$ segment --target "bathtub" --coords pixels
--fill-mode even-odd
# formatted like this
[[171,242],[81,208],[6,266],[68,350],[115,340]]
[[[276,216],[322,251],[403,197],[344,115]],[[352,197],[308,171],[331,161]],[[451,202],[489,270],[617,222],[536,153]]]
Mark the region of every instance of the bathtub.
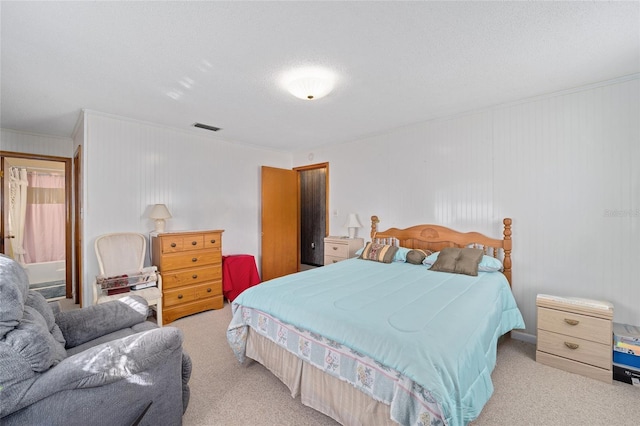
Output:
[[23,265],[27,273],[30,284],[36,284],[50,282],[66,281],[65,267],[65,263],[64,259],[59,261],[55,261],[35,263],[27,264]]

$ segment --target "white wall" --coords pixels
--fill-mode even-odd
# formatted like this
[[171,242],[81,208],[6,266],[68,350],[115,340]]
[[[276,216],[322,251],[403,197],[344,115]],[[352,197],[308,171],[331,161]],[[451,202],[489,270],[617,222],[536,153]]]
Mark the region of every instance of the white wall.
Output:
[[545,293],[610,300],[615,304],[614,321],[640,324],[640,174],[640,84],[637,75],[597,86],[552,95],[407,127],[344,145],[294,153],[293,167],[326,161],[330,163],[330,211],[339,213],[331,218],[330,233],[346,235],[347,231],[342,226],[349,211],[358,213],[364,226],[358,236],[369,237],[370,215],[380,216],[380,228],[405,227],[420,223],[436,223],[462,230],[479,230],[491,236],[502,236],[502,217],[513,218],[513,292],[527,324],[527,333],[535,335],[536,323],[535,300],[537,293]]
[[84,120],[84,191],[85,199],[84,212],[85,304],[90,304],[90,286],[98,271],[93,245],[96,237],[104,233],[128,231],[147,233],[153,230],[155,224],[146,216],[154,203],[166,203],[173,217],[167,220],[166,230],[223,229],[223,255],[244,253],[256,256],[256,261],[260,266],[260,171],[262,165],[291,168],[291,154],[273,151],[226,142],[203,131],[183,131],[86,110]]
[[21,132],[8,129],[0,129],[0,150],[14,152],[72,158],[73,146],[72,139],[68,138]]

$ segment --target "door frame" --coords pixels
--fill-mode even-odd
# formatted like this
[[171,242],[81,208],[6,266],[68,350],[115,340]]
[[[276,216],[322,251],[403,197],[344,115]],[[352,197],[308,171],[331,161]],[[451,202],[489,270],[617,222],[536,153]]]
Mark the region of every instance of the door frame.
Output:
[[[63,162],[65,165],[65,278],[66,282],[65,289],[65,294],[66,298],[71,298],[73,294],[72,245],[72,177],[72,172],[71,168],[72,162],[71,158],[45,155],[23,153],[0,150],[0,183],[4,189],[5,170],[4,169],[4,157],[57,162]],[[4,251],[5,238],[4,219],[0,220],[0,234],[3,240],[1,243]],[[3,212],[9,206],[5,206],[5,191],[3,190],[0,195],[0,202]]]

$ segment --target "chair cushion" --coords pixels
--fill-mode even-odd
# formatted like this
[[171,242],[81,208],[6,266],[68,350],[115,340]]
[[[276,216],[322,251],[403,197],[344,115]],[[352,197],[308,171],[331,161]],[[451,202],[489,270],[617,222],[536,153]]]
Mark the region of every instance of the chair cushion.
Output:
[[17,327],[5,335],[3,342],[14,349],[18,353],[27,361],[33,371],[38,372],[44,371],[57,364],[66,357],[66,352],[62,343],[58,342],[49,331],[45,320],[40,313],[30,306],[25,306],[23,317]]
[[120,298],[116,300],[75,310],[59,312],[54,319],[59,326],[66,341],[66,347],[71,348],[120,329],[130,327],[147,319],[148,307],[146,300],[138,296],[133,295]]
[[27,297],[29,283],[26,273],[19,263],[7,256],[0,254],[0,339],[17,326],[22,317],[24,304]]

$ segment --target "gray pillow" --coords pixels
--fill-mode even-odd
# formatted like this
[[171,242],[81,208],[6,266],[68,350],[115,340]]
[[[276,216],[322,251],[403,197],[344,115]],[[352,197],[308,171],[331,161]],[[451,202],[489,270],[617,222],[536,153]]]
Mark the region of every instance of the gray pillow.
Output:
[[469,248],[445,248],[440,252],[436,261],[429,269],[433,271],[445,272],[477,276],[478,272],[478,266],[483,255],[483,251],[479,249]]

